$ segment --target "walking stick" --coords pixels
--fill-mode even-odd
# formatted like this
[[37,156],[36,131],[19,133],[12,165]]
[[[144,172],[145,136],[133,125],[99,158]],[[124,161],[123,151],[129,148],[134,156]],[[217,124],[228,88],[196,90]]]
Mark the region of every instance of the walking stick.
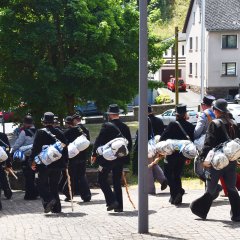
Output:
[[8,168],[7,171],[8,172],[17,180],[18,180],[18,178],[11,168]]
[[132,200],[129,193],[128,186],[126,178],[126,175],[124,171],[122,173],[122,178],[124,183],[128,198],[134,209],[136,209],[135,205]]
[[71,203],[72,213],[74,211],[73,206],[73,201],[72,194],[71,183],[70,176],[68,170],[68,168],[66,168],[67,181],[68,185],[69,193],[71,201]]

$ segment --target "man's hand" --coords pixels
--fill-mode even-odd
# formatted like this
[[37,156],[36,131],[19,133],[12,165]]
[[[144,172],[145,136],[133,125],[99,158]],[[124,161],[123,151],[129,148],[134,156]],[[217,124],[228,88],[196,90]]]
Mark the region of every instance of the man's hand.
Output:
[[211,163],[207,161],[204,161],[203,163],[203,167],[206,168],[210,168],[211,167]]
[[96,157],[94,156],[92,156],[91,159],[91,165],[93,165],[96,161]]
[[34,172],[36,169],[36,163],[34,162],[32,162],[31,167],[31,168]]

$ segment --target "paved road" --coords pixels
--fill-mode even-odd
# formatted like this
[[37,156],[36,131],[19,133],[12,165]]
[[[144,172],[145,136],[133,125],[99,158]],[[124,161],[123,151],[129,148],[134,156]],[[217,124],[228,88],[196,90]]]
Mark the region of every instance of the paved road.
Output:
[[[169,195],[169,190],[160,193],[156,196],[149,196],[149,216],[150,234],[143,235],[137,234],[137,211],[132,208],[124,191],[125,213],[107,213],[103,195],[99,189],[93,189],[93,201],[89,203],[79,203],[80,198],[76,198],[74,204],[74,212],[71,212],[70,204],[63,202],[63,213],[59,214],[43,214],[40,200],[32,201],[23,201],[23,192],[18,192],[14,193],[13,200],[3,200],[3,205],[4,209],[0,214],[0,239],[5,240],[26,240],[34,239],[39,240],[56,239],[65,240],[72,239],[77,240],[81,239],[85,240],[90,239],[112,239],[116,240],[125,239],[176,239],[180,240],[187,239],[191,240],[196,239],[200,240],[215,239],[219,240],[223,239],[232,240],[240,239],[240,223],[234,223],[230,221],[230,208],[227,198],[219,197],[212,207],[207,221],[200,220],[191,213],[188,207],[191,200],[196,198],[202,194],[202,190],[188,190],[184,198],[183,205],[177,208],[168,203]],[[137,203],[137,189],[131,189],[130,193],[135,203]]]
[[[189,107],[197,108],[197,107],[200,103],[200,94],[199,94],[193,92],[189,89],[188,88],[186,92],[179,92],[179,103],[185,104]],[[173,92],[165,88],[163,88],[159,91],[166,93],[170,95],[171,99],[173,99],[175,103],[175,92]]]

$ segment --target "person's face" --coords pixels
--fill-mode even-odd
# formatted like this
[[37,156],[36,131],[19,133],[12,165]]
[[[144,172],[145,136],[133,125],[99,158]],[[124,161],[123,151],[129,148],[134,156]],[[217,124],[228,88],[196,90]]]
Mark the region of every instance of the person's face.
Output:
[[207,108],[207,106],[203,103],[202,102],[201,107],[202,111],[206,110]]
[[223,113],[218,110],[213,108],[213,111],[217,119],[218,118],[222,115],[222,114]]

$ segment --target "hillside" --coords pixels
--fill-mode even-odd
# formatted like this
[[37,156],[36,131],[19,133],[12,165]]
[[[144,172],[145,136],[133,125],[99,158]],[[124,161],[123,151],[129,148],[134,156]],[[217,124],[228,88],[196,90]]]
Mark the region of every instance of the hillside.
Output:
[[151,24],[153,28],[155,33],[163,39],[165,39],[173,35],[174,35],[174,31],[176,26],[180,27],[179,28],[179,31],[182,31],[190,1],[191,0],[174,0],[173,3],[172,7],[167,6],[161,9],[161,14],[162,18],[160,22],[160,23]]

